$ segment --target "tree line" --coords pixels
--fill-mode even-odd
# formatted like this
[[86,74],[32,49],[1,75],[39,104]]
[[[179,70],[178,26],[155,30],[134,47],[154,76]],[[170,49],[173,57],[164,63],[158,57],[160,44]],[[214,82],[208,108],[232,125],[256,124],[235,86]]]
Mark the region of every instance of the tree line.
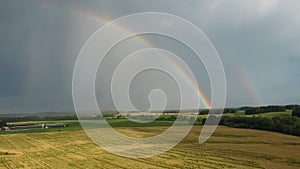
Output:
[[[202,124],[203,124],[207,121],[208,123],[206,124],[210,125],[209,121],[213,124],[216,124],[215,121],[219,120],[221,125],[239,128],[257,129],[264,130],[279,132],[281,133],[295,135],[300,136],[300,107],[294,107],[292,113],[292,117],[291,115],[283,116],[277,116],[270,118],[266,117],[254,116],[250,117],[244,116],[226,116],[218,117],[214,115],[210,115],[207,120],[206,118],[202,119]],[[273,113],[276,108],[272,109],[275,107],[271,107]],[[264,110],[270,111],[272,111],[271,110],[267,108]]]

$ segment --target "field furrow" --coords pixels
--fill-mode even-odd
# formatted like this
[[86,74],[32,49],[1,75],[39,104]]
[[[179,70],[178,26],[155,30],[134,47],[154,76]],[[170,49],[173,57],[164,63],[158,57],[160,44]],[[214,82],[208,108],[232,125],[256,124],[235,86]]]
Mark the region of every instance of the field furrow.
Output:
[[[197,139],[202,128],[194,127],[185,139],[178,145],[166,152],[150,158],[134,159],[117,156],[106,151],[91,141],[91,140],[82,130],[74,131],[49,132],[37,133],[11,134],[0,135],[0,151],[12,153],[6,156],[3,152],[0,156],[0,168],[97,168],[151,168],[155,169],[164,168],[189,168],[214,169],[225,168],[248,169],[271,168],[275,166],[291,169],[300,167],[300,154],[295,152],[300,152],[300,138],[298,137],[262,131],[236,129],[225,127],[219,127],[215,134],[205,144],[198,144]],[[163,131],[164,127],[146,127],[142,129],[133,127],[131,128],[121,128],[120,131],[139,138],[140,135],[150,135],[154,133]],[[272,140],[268,139],[272,135]],[[113,137],[111,141],[116,141]],[[152,133],[145,134],[148,131]],[[247,144],[254,140],[251,144]],[[133,147],[132,151],[136,151]]]

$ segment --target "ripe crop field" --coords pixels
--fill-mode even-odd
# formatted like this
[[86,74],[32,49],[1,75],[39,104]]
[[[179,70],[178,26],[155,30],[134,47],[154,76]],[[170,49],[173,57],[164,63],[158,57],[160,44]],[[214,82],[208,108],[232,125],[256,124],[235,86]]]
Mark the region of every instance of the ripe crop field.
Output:
[[[256,169],[260,168],[285,169],[300,168],[300,137],[265,131],[245,129],[239,129],[220,126],[209,140],[203,144],[198,144],[198,138],[201,130],[201,126],[195,126],[184,140],[174,148],[160,155],[148,158],[140,159],[133,159],[117,156],[105,151],[90,140],[83,130],[72,130],[44,132],[5,134],[0,135],[0,168],[192,168],[209,168],[216,169],[221,168]],[[156,127],[121,127],[115,128],[120,132],[135,137],[147,137],[161,132],[168,127]]]

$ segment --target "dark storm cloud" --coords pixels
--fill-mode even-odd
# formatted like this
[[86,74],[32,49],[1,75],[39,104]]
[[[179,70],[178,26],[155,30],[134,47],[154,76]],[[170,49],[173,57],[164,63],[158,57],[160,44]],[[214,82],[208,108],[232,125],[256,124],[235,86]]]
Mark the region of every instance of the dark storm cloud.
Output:
[[[46,9],[34,3],[10,2],[1,2],[0,9],[1,13],[0,28],[1,33],[0,44],[0,76],[1,80],[0,89],[0,98],[4,100],[1,102],[6,104],[1,106],[7,109],[10,107],[16,111],[20,110],[18,106],[25,111],[33,111],[42,110],[44,106],[47,107],[53,103],[59,103],[55,100],[64,100],[66,94],[71,93],[66,91],[66,78],[70,84],[70,78],[64,76],[66,71],[66,58],[68,54],[68,44],[67,42],[70,30],[70,26],[68,16],[61,16]],[[55,104],[49,107],[54,107]],[[63,101],[61,104],[64,105]]]
[[[73,110],[71,89],[72,83],[72,73],[76,58],[82,46],[89,36],[103,24],[85,16],[76,9],[84,11],[91,11],[101,16],[114,19],[131,13],[149,11],[166,12],[186,18],[201,28],[213,42],[221,57],[226,71],[228,84],[228,93],[227,102],[228,106],[238,106],[248,104],[258,104],[253,100],[253,96],[257,97],[261,104],[283,104],[300,102],[299,89],[300,80],[299,76],[300,52],[299,48],[300,38],[300,16],[299,1],[294,0],[280,1],[274,0],[262,1],[258,0],[250,1],[230,0],[212,1],[208,0],[196,1],[168,1],[160,2],[135,0],[137,1],[15,1],[0,1],[0,112],[26,112],[56,110]],[[243,84],[237,75],[237,70],[251,83],[252,91]],[[106,103],[108,91],[99,91],[102,101]],[[106,104],[108,110],[111,104]]]

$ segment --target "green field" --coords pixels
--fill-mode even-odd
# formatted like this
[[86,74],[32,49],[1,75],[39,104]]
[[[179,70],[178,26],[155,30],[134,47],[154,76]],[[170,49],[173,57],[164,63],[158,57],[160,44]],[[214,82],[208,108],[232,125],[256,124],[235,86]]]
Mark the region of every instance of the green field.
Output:
[[[77,130],[81,130],[82,128],[80,123],[78,120],[62,120],[58,121],[34,121],[22,122],[18,122],[10,123],[15,125],[26,124],[38,124],[45,123],[49,124],[58,123],[64,123],[68,125],[66,128],[54,128],[44,129],[26,130],[18,131],[4,132],[0,132],[0,136],[2,134],[11,134],[26,133],[30,133],[51,132],[70,131]],[[113,127],[137,127],[158,126],[171,126],[173,123],[173,121],[155,121],[148,123],[139,123],[133,122],[127,119],[114,119],[106,121]],[[83,120],[80,122],[85,123],[88,123],[92,128],[96,128],[100,125],[104,123],[104,120]],[[182,125],[187,125],[187,123],[182,121]]]
[[[246,168],[252,169],[265,168],[279,169],[300,168],[300,138],[295,136],[286,135],[272,132],[246,129],[240,129],[225,127],[219,127],[211,138],[205,144],[198,144],[198,137],[201,130],[201,126],[195,126],[184,140],[174,148],[160,155],[154,157],[142,159],[131,159],[117,156],[105,151],[93,143],[82,130],[73,130],[56,132],[26,133],[0,135],[0,152],[8,152],[8,155],[0,154],[0,168],[205,168],[239,168],[237,169]],[[159,133],[166,129],[166,126],[162,127],[157,126],[155,127],[121,127],[115,128],[120,132],[135,137],[143,137]]]
[[[5,132],[0,132],[0,168],[88,168],[186,168],[217,169],[221,168],[254,169],[292,169],[300,168],[300,137],[282,134],[274,132],[258,130],[232,128],[223,126],[219,126],[211,138],[203,144],[198,144],[198,139],[202,126],[194,126],[186,138],[179,144],[170,150],[157,156],[141,159],[133,159],[117,156],[105,151],[94,143],[90,139],[83,130],[78,120],[64,120],[60,121],[38,121],[16,122],[12,124],[17,125],[25,124],[58,123],[65,123],[69,125],[65,128],[55,128]],[[172,125],[174,121],[154,121],[150,123],[137,123],[124,119],[111,119],[106,121],[118,131],[126,135],[134,137],[148,137],[156,135],[162,132]],[[260,117],[271,118],[277,116],[291,116],[291,111],[251,115],[244,115],[242,111],[234,114],[224,114],[224,116],[229,116]],[[103,124],[105,120],[85,120],[80,122],[90,124],[90,129],[99,128],[99,124]],[[198,115],[200,119],[206,118],[208,115]],[[179,124],[182,125],[188,125],[187,121]]]
[[[54,123],[64,123],[68,124],[68,127],[64,128],[53,128],[45,129],[27,130],[21,131],[5,132],[1,132],[0,130],[0,134],[6,134],[27,133],[48,132],[58,131],[81,130],[82,128],[80,122],[77,120],[53,120],[49,121],[32,121],[18,122],[10,123],[15,125],[24,124],[38,124],[45,123],[49,124]],[[158,126],[170,126],[172,125],[174,121],[162,120],[156,120],[149,123],[139,123],[133,122],[125,118],[123,119],[110,119],[106,120],[112,127],[137,127]],[[258,114],[250,115],[245,115],[243,111],[237,111],[237,112],[233,114],[234,113],[223,114],[223,116],[236,117],[240,116],[243,117],[264,117],[269,118],[276,117],[291,116],[291,110],[287,110],[284,112],[274,112]],[[89,123],[90,127],[93,128],[99,128],[99,125],[103,124],[105,120],[85,120],[81,120],[82,123]],[[198,118],[201,119],[207,118],[209,116],[206,114],[202,115],[198,115]],[[177,115],[163,115],[164,117],[175,116]],[[188,123],[186,122],[182,122],[181,125],[188,125]],[[199,125],[197,122],[194,124]]]

